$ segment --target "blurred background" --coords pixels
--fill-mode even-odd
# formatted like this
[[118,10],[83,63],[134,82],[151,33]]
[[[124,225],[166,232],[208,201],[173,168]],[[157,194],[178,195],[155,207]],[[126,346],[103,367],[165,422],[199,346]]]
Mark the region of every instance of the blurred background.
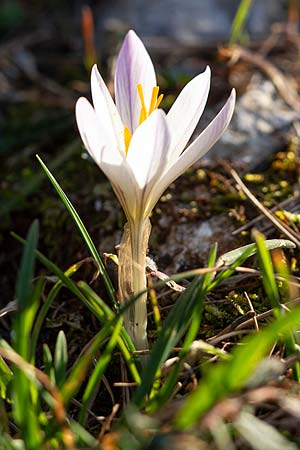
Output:
[[[124,218],[105,177],[88,157],[79,138],[74,116],[76,98],[82,95],[89,97],[89,75],[92,64],[97,63],[101,73],[112,89],[112,76],[115,58],[125,33],[132,28],[141,36],[157,68],[159,85],[165,95],[162,107],[168,109],[183,86],[209,64],[213,70],[212,86],[207,109],[200,128],[220,109],[233,86],[237,88],[239,99],[235,118],[229,131],[209,157],[229,159],[251,170],[264,163],[269,154],[284,148],[288,140],[286,132],[299,115],[295,105],[298,98],[299,48],[298,24],[299,4],[297,0],[247,0],[168,0],[160,1],[134,0],[96,1],[90,2],[55,0],[42,1],[0,0],[0,140],[1,176],[0,209],[1,218],[0,257],[4,305],[13,297],[15,277],[19,262],[20,246],[10,235],[11,229],[23,236],[34,218],[39,218],[41,229],[40,248],[61,267],[65,268],[86,255],[86,250],[66,211],[41,170],[35,156],[36,152],[42,157],[73,202],[102,252],[111,252],[119,241]],[[237,197],[219,199],[227,184],[216,176],[217,171],[205,172],[199,166],[181,179],[179,189],[172,187],[154,212],[152,221],[157,230],[151,247],[161,265],[173,272],[200,264],[212,240],[218,240],[224,229],[224,223],[214,220],[214,226],[202,240],[203,221],[218,213],[240,205]],[[181,254],[182,238],[187,222],[198,232],[187,253]],[[277,85],[272,78],[273,63],[280,76]],[[172,234],[172,224],[177,226],[179,235]],[[243,219],[236,214],[237,223]],[[224,245],[231,246],[230,238]],[[287,185],[284,195],[290,192]]]

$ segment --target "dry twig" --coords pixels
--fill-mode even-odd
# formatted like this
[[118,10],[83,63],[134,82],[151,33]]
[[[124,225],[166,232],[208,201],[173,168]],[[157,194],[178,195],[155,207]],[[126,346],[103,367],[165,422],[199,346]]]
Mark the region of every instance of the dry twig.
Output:
[[296,82],[289,79],[276,67],[270,62],[265,59],[263,55],[249,51],[239,46],[235,46],[230,48],[222,48],[220,51],[221,56],[224,57],[229,58],[232,65],[241,59],[258,67],[262,70],[273,83],[283,100],[291,107],[299,113],[300,101],[298,93],[295,87]]
[[285,236],[293,242],[300,248],[300,242],[298,238],[298,234],[288,226],[284,224],[268,209],[263,206],[259,201],[252,193],[243,182],[237,173],[233,168],[229,167],[229,171],[232,176],[238,185],[239,187],[248,198],[262,213],[266,217],[272,222],[274,226],[280,230]]

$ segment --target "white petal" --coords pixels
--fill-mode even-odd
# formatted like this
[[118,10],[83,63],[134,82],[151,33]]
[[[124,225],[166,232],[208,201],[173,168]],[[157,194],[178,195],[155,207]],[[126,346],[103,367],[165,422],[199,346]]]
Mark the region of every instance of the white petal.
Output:
[[103,147],[101,151],[101,160],[100,167],[110,181],[117,197],[122,206],[128,220],[133,219],[136,215],[138,204],[138,198],[136,194],[136,182],[131,169],[127,163],[127,161],[122,159],[121,164],[115,164],[115,160],[112,164],[111,157],[111,148]]
[[208,66],[203,73],[197,76],[188,83],[181,92],[167,115],[167,120],[171,136],[171,154],[170,152],[171,163],[176,160],[185,147],[189,140],[205,108],[210,87],[210,69]]
[[148,192],[152,185],[160,176],[166,165],[167,161],[170,139],[165,113],[161,110],[156,110],[138,127],[132,137],[128,150],[127,161],[132,170],[138,186],[142,190]]
[[156,84],[156,78],[153,65],[149,55],[142,42],[131,29],[127,34],[125,38],[117,60],[115,78],[115,88],[116,104],[124,125],[128,127],[133,132],[138,126],[141,107],[141,103],[138,94],[137,87],[138,83],[142,85],[147,108],[150,104],[152,89]]
[[136,206],[135,181],[130,168],[116,147],[117,146],[110,146],[105,134],[105,128],[101,127],[97,116],[91,104],[84,98],[80,98],[76,104],[76,118],[81,137],[85,145],[91,156],[102,170],[110,181],[127,216],[135,214]]
[[159,181],[156,186],[151,203],[148,207],[150,212],[162,194],[172,182],[178,178],[183,173],[193,164],[206,154],[221,136],[228,126],[233,114],[235,103],[235,90],[233,89],[229,98],[223,108],[209,125],[181,155],[178,159],[165,173]]
[[[86,148],[89,152],[93,159],[99,164],[100,162],[100,156],[101,150],[104,146],[108,146],[111,144],[111,140],[109,134],[107,134],[107,130],[106,123],[98,121],[98,119],[92,106],[86,98],[80,97],[77,102],[75,111],[77,123],[80,133],[82,139]],[[118,156],[121,158],[121,155]]]
[[124,136],[124,127],[116,107],[108,90],[95,64],[92,69],[91,76],[91,89],[92,93],[93,103],[99,122],[104,121],[106,125],[106,129],[107,133],[110,138],[111,143],[116,142],[120,151],[125,155]]

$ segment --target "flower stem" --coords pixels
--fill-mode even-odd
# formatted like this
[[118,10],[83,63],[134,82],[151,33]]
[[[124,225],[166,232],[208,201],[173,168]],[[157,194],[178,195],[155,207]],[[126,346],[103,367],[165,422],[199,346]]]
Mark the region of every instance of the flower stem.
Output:
[[[124,232],[120,246],[119,255],[119,287],[121,298],[121,303],[125,303],[130,297],[146,290],[146,254],[151,226],[148,218],[135,223],[127,223],[124,228]],[[127,311],[124,315],[124,325],[132,340],[137,350],[148,349],[147,330],[147,294],[145,291],[132,306]]]

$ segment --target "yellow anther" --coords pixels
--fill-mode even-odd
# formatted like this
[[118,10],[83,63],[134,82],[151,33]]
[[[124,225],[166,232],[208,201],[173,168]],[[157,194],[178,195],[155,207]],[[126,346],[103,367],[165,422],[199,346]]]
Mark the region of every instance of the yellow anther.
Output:
[[164,96],[164,94],[161,94],[158,98],[156,102],[154,110],[155,108],[156,110],[159,106]]
[[[147,118],[154,110],[158,108],[163,98],[163,93],[158,98],[159,90],[159,86],[153,86],[149,109],[148,111],[145,103],[145,99],[142,86],[141,84],[137,84],[137,89],[139,97],[141,104],[141,108],[139,120],[139,125],[144,122]],[[127,156],[130,143],[132,137],[132,133],[130,129],[126,126],[124,126],[124,137],[125,151]]]
[[140,124],[146,119],[148,115],[147,110],[145,103],[144,95],[142,85],[140,84],[138,84],[137,87],[138,92],[141,103],[142,106],[140,115],[139,124]]
[[145,99],[142,86],[143,85],[139,84],[137,86],[138,94],[140,99],[141,105],[141,110],[139,120],[139,124],[146,120],[146,119],[154,110],[158,108],[163,98],[163,94],[162,94],[158,97],[159,90],[159,86],[157,86],[153,87],[152,92],[149,109],[147,110],[146,104],[145,103]]
[[131,139],[132,135],[130,130],[129,128],[125,126],[124,129],[124,138],[125,150],[127,156],[129,146]]
[[150,102],[149,115],[153,112],[156,107],[157,99],[159,91],[159,86],[155,86],[154,88],[153,86],[151,100]]
[[145,121],[148,115],[146,109],[142,108],[140,114],[139,120],[139,124],[140,124]]
[[143,89],[141,84],[138,84],[137,87],[138,92],[142,106],[142,108],[143,108],[147,109],[146,108],[144,97]]

